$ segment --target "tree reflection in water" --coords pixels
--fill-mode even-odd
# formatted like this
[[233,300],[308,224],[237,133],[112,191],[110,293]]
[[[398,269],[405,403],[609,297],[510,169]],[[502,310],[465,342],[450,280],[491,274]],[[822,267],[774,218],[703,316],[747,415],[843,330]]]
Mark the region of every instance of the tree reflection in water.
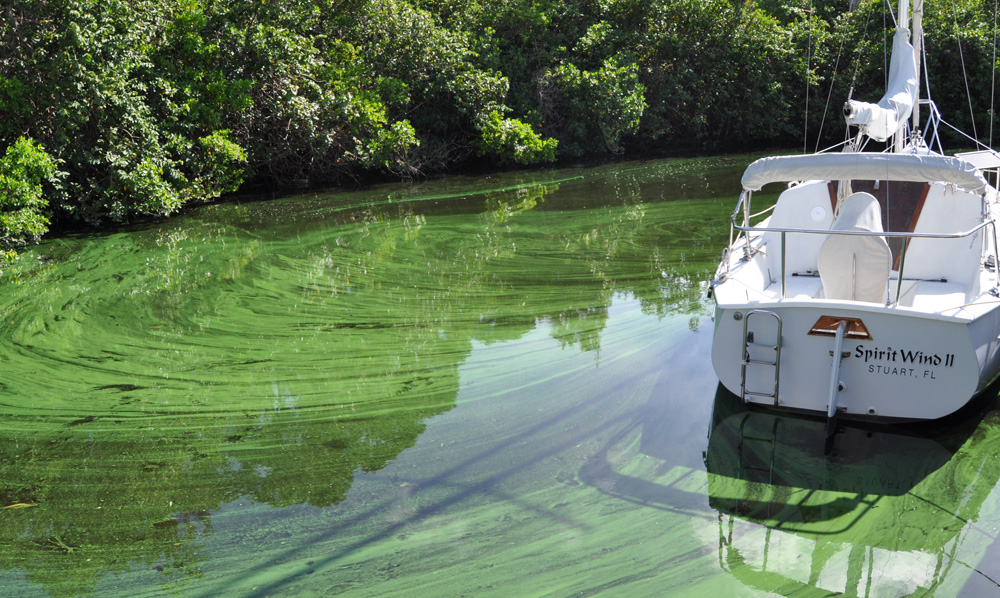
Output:
[[[195,210],[183,219],[112,234],[65,238],[45,243],[7,273],[0,303],[7,333],[0,343],[0,504],[0,571],[23,570],[28,581],[56,594],[88,594],[109,573],[151,568],[169,587],[180,588],[202,575],[214,512],[241,499],[273,507],[324,508],[343,501],[358,474],[380,470],[417,442],[429,419],[453,409],[460,384],[459,370],[474,347],[518,339],[544,322],[560,345],[599,355],[612,299],[625,295],[636,298],[650,315],[690,314],[694,327],[705,314],[702,283],[710,277],[724,204],[687,201],[649,203],[663,194],[649,186],[666,177],[677,191],[700,178],[668,165],[634,173],[613,169],[564,173],[540,182],[518,173],[498,188],[475,180],[263,202],[226,203]],[[257,541],[248,531],[247,550]]]

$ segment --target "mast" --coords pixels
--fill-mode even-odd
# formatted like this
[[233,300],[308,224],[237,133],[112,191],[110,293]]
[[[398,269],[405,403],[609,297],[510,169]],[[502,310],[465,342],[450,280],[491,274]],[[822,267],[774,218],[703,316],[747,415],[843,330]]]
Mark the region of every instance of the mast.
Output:
[[883,142],[893,138],[893,146],[896,152],[902,151],[905,140],[905,129],[912,115],[918,94],[918,76],[916,68],[916,51],[911,43],[909,26],[910,12],[909,0],[899,0],[899,16],[896,25],[888,76],[888,86],[884,96],[875,104],[850,100],[845,103],[844,111],[847,124],[857,126],[861,133],[878,142]]
[[916,84],[916,89],[912,117],[912,131],[918,131],[920,124],[920,112],[919,108],[920,92],[920,84],[921,62],[923,47],[922,16],[923,10],[923,0],[913,0],[913,35],[914,59],[917,77]]
[[[903,116],[897,121],[898,127],[893,136],[894,146],[894,152],[899,153],[903,152],[904,142],[904,133],[907,122],[906,116]],[[905,31],[909,26],[910,22],[909,11],[910,0],[899,0],[899,14],[897,24],[897,32],[901,29]],[[914,114],[916,107],[918,92],[913,92],[913,104],[910,108]],[[916,70],[916,85],[919,89],[919,70]],[[896,49],[894,46],[894,53],[892,57],[894,63],[897,59],[895,53]],[[916,59],[916,49],[914,46],[912,59]],[[916,32],[914,31],[911,37],[916,38]]]

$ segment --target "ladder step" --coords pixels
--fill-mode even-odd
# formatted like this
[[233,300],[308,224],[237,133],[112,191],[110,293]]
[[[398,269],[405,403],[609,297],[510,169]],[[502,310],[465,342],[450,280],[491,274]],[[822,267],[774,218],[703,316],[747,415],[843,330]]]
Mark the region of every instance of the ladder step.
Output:
[[[761,310],[750,310],[743,319],[743,335],[742,342],[743,348],[741,374],[741,398],[746,402],[751,397],[768,398],[778,407],[778,400],[779,374],[781,358],[782,332],[782,321],[780,316],[774,312]],[[756,392],[747,390],[748,367],[756,365],[765,366],[775,368],[770,371],[773,375],[773,389],[769,392]],[[766,379],[770,377],[766,371],[755,368],[754,380],[760,383],[762,378]],[[766,340],[774,337],[775,343],[761,342],[755,342],[755,332],[764,335]],[[760,355],[750,355],[753,353],[761,353],[774,359],[759,359]],[[760,323],[751,329],[750,323],[751,319]],[[773,318],[770,327],[766,323],[769,318]],[[768,355],[767,351],[774,351]]]
[[752,364],[769,365],[773,366],[777,365],[777,361],[758,360],[750,359],[746,359],[741,362],[746,365]]

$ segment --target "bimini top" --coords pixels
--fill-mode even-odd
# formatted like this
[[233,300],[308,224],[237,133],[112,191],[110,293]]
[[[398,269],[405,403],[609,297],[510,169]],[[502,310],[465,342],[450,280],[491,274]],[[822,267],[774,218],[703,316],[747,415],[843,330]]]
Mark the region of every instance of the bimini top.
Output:
[[814,154],[782,156],[762,158],[752,163],[745,172],[742,179],[742,187],[748,191],[758,191],[767,183],[815,180],[881,180],[953,183],[973,193],[984,193],[988,182],[974,165],[962,159],[938,155],[925,155],[890,153],[821,153]]

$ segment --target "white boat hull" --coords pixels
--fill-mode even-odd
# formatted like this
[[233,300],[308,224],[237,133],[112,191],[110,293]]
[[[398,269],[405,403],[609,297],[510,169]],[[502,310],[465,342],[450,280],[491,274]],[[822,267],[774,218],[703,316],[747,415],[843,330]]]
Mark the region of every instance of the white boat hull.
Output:
[[[910,310],[895,311],[880,306],[847,308],[832,301],[802,304],[717,305],[712,360],[723,386],[750,403],[828,414],[832,380],[834,338],[809,333],[821,316],[862,320],[872,340],[844,338],[841,350],[841,361],[834,396],[838,415],[907,419],[937,419],[957,411],[995,378],[1000,367],[997,354],[1000,314],[996,308],[972,320],[917,314]],[[774,313],[782,319],[780,367],[757,364],[743,365],[747,352],[744,341],[744,320],[751,309]],[[757,335],[758,342],[774,343],[773,317],[755,317],[748,328]],[[776,397],[765,396],[775,387],[775,368],[777,372]]]

